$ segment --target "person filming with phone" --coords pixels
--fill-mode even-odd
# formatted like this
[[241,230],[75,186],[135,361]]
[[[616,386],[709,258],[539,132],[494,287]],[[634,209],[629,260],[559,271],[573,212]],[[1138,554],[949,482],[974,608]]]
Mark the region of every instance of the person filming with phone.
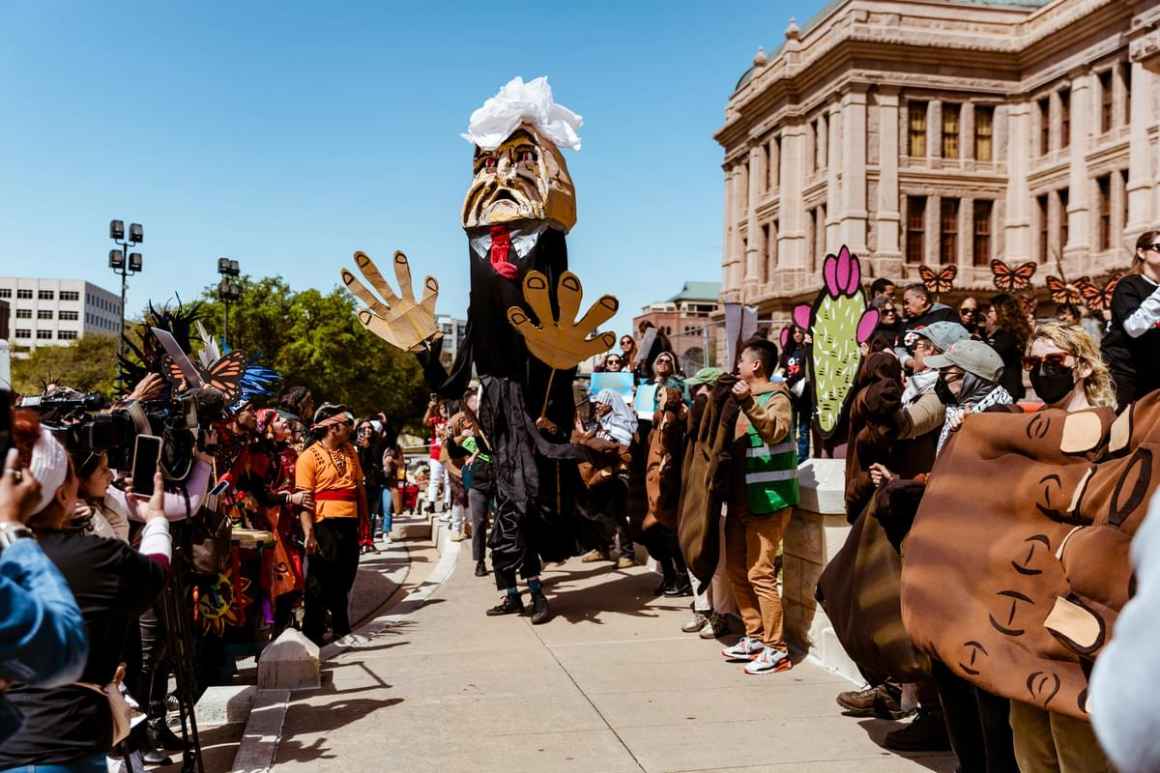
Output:
[[107,754],[129,731],[127,709],[118,684],[124,672],[119,670],[128,635],[141,613],[153,603],[165,586],[172,554],[169,524],[163,509],[164,488],[158,467],[151,479],[153,494],[140,508],[145,521],[138,551],[123,541],[86,534],[73,526],[80,479],[64,446],[42,425],[34,412],[18,411],[13,415],[12,440],[20,461],[41,488],[25,524],[35,533],[38,543],[67,581],[87,625],[90,652],[84,670],[76,682],[49,688],[20,685],[9,688],[5,697],[23,716],[22,728],[0,745],[0,770],[30,770],[39,766],[58,765],[75,772],[105,771]]

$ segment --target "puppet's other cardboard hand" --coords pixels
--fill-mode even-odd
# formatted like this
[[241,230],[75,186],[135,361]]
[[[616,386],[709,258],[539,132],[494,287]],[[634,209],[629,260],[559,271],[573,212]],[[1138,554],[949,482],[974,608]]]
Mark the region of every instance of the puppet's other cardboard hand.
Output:
[[354,259],[361,272],[378,294],[373,293],[346,268],[340,271],[344,285],[368,307],[357,313],[360,324],[395,347],[405,351],[419,351],[426,343],[440,334],[435,318],[435,309],[439,288],[437,280],[429,276],[424,279],[424,294],[418,302],[413,293],[410,267],[406,255],[400,251],[394,253],[394,267],[402,298],[397,295],[383,277],[370,257],[360,251],[354,253]]
[[619,305],[616,297],[605,295],[598,299],[579,321],[575,321],[583,294],[583,288],[578,276],[571,272],[565,272],[560,278],[557,285],[558,316],[553,314],[547,277],[539,271],[528,271],[523,282],[524,300],[537,319],[533,321],[521,307],[509,307],[507,314],[508,321],[524,338],[531,353],[550,367],[559,370],[569,370],[587,358],[606,351],[616,343],[616,335],[610,332],[598,333],[597,328],[615,315]]

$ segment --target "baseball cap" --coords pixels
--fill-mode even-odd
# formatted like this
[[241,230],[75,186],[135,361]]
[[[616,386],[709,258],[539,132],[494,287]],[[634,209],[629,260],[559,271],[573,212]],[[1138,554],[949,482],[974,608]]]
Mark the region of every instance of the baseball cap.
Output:
[[684,382],[689,386],[698,386],[704,384],[713,384],[725,373],[723,369],[715,367],[707,367],[699,370],[690,378]]
[[917,335],[927,338],[941,352],[945,352],[956,343],[970,338],[970,334],[965,327],[958,323],[950,321],[938,321],[913,331]]
[[945,353],[925,358],[925,362],[930,368],[941,369],[954,365],[989,382],[997,381],[1003,370],[1003,363],[1001,358],[992,347],[983,342],[970,339],[964,339],[952,345]]

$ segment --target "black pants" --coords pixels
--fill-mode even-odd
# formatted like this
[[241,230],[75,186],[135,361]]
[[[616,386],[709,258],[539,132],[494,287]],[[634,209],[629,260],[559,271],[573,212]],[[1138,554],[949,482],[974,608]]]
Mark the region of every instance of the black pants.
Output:
[[484,561],[486,548],[486,526],[488,518],[488,511],[491,498],[490,492],[473,487],[468,492],[468,498],[471,518],[472,538],[472,557],[475,562]]
[[357,572],[359,559],[358,518],[353,517],[323,519],[315,524],[315,538],[318,544],[318,552],[308,557],[303,628],[303,633],[317,644],[321,644],[325,625],[325,612],[330,611],[333,638],[340,638],[351,632],[349,616],[349,597]]
[[1019,769],[1014,756],[1012,733],[1009,722],[1009,701],[985,691],[957,677],[940,661],[932,659],[932,675],[937,686],[952,747],[959,760],[961,770],[965,773],[1018,773]]

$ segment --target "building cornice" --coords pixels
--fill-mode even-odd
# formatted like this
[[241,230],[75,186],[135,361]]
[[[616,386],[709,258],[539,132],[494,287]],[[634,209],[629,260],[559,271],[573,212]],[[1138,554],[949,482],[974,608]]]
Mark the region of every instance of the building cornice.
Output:
[[[847,0],[835,6],[800,38],[790,38],[775,57],[756,67],[751,78],[737,89],[726,106],[726,122],[714,135],[719,144],[730,147],[767,132],[781,120],[810,112],[816,105],[799,105],[800,95],[833,93],[835,89],[884,81],[906,87],[891,64],[904,64],[911,84],[944,91],[957,88],[977,91],[989,82],[997,95],[1023,94],[1082,65],[1094,52],[1071,53],[1087,36],[1098,35],[1111,53],[1116,49],[1116,41],[1107,42],[1106,27],[1129,19],[1133,9],[1123,0],[1058,0],[1039,9],[984,6],[965,6],[919,0]],[[1038,73],[1025,83],[1022,74],[1035,63],[1065,50],[1070,54],[1049,73]],[[1138,44],[1143,53],[1151,45],[1160,54],[1159,32],[1152,41]],[[948,76],[946,69],[959,66],[964,73]],[[862,78],[849,74],[850,70],[862,70]],[[762,126],[752,125],[758,115]],[[877,69],[878,77],[865,77]]]

